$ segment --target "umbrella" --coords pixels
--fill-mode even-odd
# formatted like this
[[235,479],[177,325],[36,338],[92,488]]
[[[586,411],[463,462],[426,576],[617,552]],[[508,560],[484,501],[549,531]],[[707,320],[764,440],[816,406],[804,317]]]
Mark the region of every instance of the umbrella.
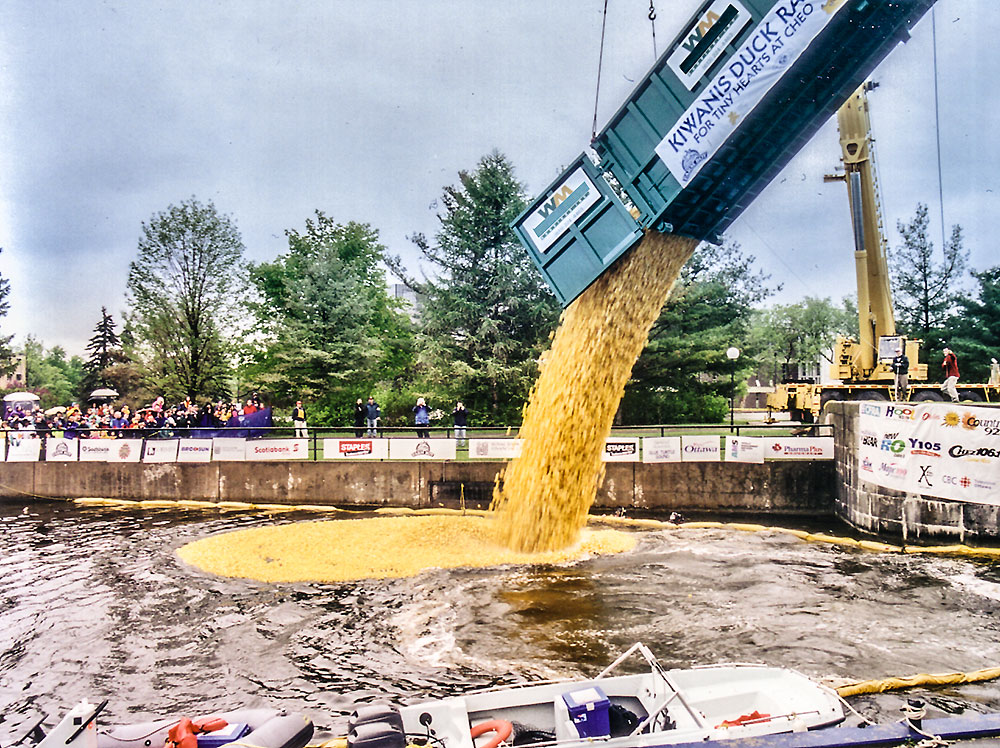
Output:
[[91,392],[89,398],[90,401],[101,400],[105,399],[110,400],[117,398],[119,394],[116,390],[108,388],[98,388]]
[[45,410],[44,413],[47,416],[51,416],[63,413],[68,409],[64,406],[58,406]]
[[33,393],[27,392],[15,392],[4,396],[3,400],[6,402],[18,402],[35,401],[39,400],[39,397]]

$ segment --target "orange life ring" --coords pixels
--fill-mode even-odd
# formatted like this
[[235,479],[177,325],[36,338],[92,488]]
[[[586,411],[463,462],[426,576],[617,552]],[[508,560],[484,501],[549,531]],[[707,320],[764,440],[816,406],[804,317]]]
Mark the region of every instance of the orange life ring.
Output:
[[513,724],[504,720],[489,720],[476,725],[471,728],[471,736],[474,740],[486,733],[491,731],[495,733],[492,739],[477,748],[497,748],[501,743],[509,738],[513,730]]

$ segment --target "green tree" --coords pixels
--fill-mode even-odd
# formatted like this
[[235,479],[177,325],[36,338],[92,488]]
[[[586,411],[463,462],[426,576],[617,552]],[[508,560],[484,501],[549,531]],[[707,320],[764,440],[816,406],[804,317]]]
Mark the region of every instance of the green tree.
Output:
[[78,355],[67,359],[64,349],[58,346],[47,350],[42,342],[33,336],[28,335],[20,352],[25,357],[25,387],[39,396],[39,404],[43,409],[61,405],[65,405],[78,400],[84,373],[83,361]]
[[[14,371],[16,367],[16,358],[13,350],[10,345],[14,335],[4,335],[0,334],[0,375],[7,375]],[[10,292],[10,286],[9,281],[0,274],[0,318],[6,316],[9,310],[9,302],[7,298]],[[2,248],[0,248],[0,253],[2,253]]]
[[976,296],[959,300],[960,312],[947,324],[954,334],[948,340],[959,358],[963,381],[984,382],[989,380],[991,359],[1000,359],[1000,265],[982,271],[972,273],[979,286]]
[[828,298],[807,297],[799,302],[755,311],[752,316],[747,343],[760,367],[772,381],[781,381],[783,372],[790,363],[814,363],[824,359],[832,364],[832,347],[838,335],[850,336],[857,326],[857,313],[850,308],[851,302],[847,299],[838,307]]
[[105,372],[111,365],[122,360],[121,341],[116,331],[116,324],[106,308],[102,306],[101,311],[101,319],[95,327],[93,336],[89,339],[86,349],[91,355],[85,363],[84,389],[88,390],[107,384]]
[[925,342],[923,351],[939,349],[948,336],[946,322],[955,309],[962,292],[960,283],[964,274],[969,253],[963,248],[962,229],[957,225],[953,226],[951,236],[942,251],[942,260],[936,260],[933,243],[928,236],[928,210],[926,204],[918,203],[914,218],[908,223],[896,222],[904,243],[890,254],[890,268],[894,283],[894,306],[898,329],[909,337],[921,339]]
[[312,402],[312,418],[344,423],[355,397],[367,396],[376,382],[404,377],[413,349],[409,320],[398,310],[398,303],[388,295],[384,271],[379,264],[385,254],[376,231],[368,225],[352,222],[341,224],[317,210],[315,220],[307,219],[305,231],[287,230],[289,252],[273,261],[252,267],[251,276],[257,289],[257,298],[249,304],[264,335],[263,345],[249,355],[241,376],[271,393],[277,402],[287,404],[302,396]]
[[153,216],[148,223],[143,223],[137,257],[130,265],[127,288],[131,310],[129,318],[149,386],[171,399],[211,397],[226,394],[231,373],[231,350],[239,312],[238,302],[245,287],[242,259],[244,246],[235,224],[229,217],[219,214],[213,203],[203,204],[193,197]]
[[766,284],[769,277],[753,269],[754,256],[743,256],[737,243],[720,245],[702,244],[683,269],[659,317],[650,332],[649,342],[633,368],[631,379],[626,388],[620,413],[625,424],[652,423],[712,422],[722,420],[728,412],[728,399],[731,393],[731,374],[739,381],[752,365],[752,358],[744,354],[735,365],[724,353],[731,345],[743,349],[753,307],[772,293]]
[[432,242],[420,233],[411,238],[424,259],[425,280],[419,282],[408,274],[397,257],[389,261],[389,266],[421,299],[417,345],[425,392],[450,403],[460,399],[482,422],[517,422],[538,372],[537,361],[559,316],[559,305],[545,286],[509,226],[525,206],[525,193],[506,157],[495,151],[481,159],[473,172],[459,172],[459,185],[445,187],[441,199],[440,228]]

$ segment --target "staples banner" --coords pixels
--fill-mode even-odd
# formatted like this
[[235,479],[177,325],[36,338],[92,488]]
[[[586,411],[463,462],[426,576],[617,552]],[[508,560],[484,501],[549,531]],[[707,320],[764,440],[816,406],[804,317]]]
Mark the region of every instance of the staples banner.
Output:
[[142,459],[143,463],[152,463],[175,462],[177,459],[179,440],[173,439],[166,440],[145,440],[144,449]]
[[6,457],[6,462],[34,462],[38,461],[40,454],[41,440],[37,438],[24,437],[8,440],[8,449]]
[[602,462],[638,462],[640,458],[639,438],[635,437],[610,437],[605,440],[605,445],[602,457]]
[[272,439],[246,440],[246,460],[279,460],[306,459],[308,455],[308,440],[303,438],[296,439]]
[[768,459],[834,459],[834,437],[765,437],[765,454]]
[[389,459],[389,440],[381,438],[356,438],[350,439],[324,438],[323,443],[323,459]]
[[213,440],[202,438],[185,438],[179,440],[177,456],[177,462],[194,462],[203,463],[212,461],[213,451]]
[[681,437],[682,451],[682,461],[721,461],[720,437],[716,435],[686,435]]
[[46,440],[46,461],[52,462],[57,461],[78,461],[78,440],[61,438],[48,437]]
[[681,437],[649,437],[642,440],[643,463],[681,462]]
[[764,463],[764,440],[758,437],[728,436],[726,442],[726,462]]
[[246,443],[246,439],[242,438],[222,437],[212,439],[212,461],[245,461],[247,452]]
[[496,459],[513,459],[520,456],[523,443],[521,439],[489,438],[469,439],[469,458]]
[[892,404],[882,403],[862,403],[859,407],[858,432],[859,478],[887,488],[923,495],[1000,506],[1000,411],[992,408],[969,406],[953,403]]
[[426,439],[394,438],[390,440],[390,459],[415,460],[454,460],[456,456],[456,444],[454,439],[430,438]]
[[143,443],[140,439],[79,439],[79,461],[124,462],[136,463],[140,461]]

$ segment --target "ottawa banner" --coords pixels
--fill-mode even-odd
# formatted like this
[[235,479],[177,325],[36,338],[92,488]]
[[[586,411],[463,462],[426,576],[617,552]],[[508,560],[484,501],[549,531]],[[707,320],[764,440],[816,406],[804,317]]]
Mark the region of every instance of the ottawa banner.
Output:
[[1000,410],[953,403],[898,404],[894,403],[863,403],[859,405],[858,436],[859,476],[865,481],[898,491],[983,504],[1000,505]]
[[323,459],[348,459],[352,460],[361,459],[389,459],[389,449],[388,440],[383,438],[324,438],[323,443]]
[[145,441],[142,462],[147,463],[156,463],[175,462],[177,459],[179,440],[175,439],[168,439],[164,440],[149,440]]
[[521,455],[522,439],[489,438],[469,439],[469,458],[496,459],[513,459]]
[[682,462],[713,462],[721,460],[720,436],[714,435],[685,435],[681,437],[682,451]]
[[764,441],[758,437],[726,436],[726,451],[725,458],[726,462],[764,463]]
[[605,440],[605,445],[602,457],[602,462],[638,462],[640,459],[640,439],[637,437],[610,437]]
[[308,440],[303,438],[294,439],[263,439],[246,441],[246,461],[304,459],[308,458]]
[[415,460],[456,460],[456,443],[454,439],[431,438],[426,439],[412,438],[394,438],[389,440],[390,459]]
[[642,454],[644,463],[681,462],[681,437],[673,436],[671,437],[648,437],[642,439]]

